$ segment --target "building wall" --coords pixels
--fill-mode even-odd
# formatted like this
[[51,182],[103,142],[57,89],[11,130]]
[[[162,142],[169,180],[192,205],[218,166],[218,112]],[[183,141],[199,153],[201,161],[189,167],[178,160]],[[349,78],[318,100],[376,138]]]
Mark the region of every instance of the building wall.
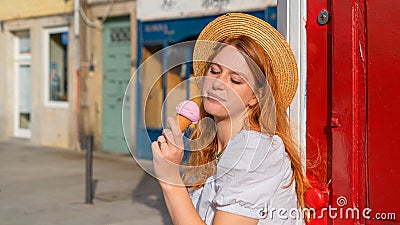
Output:
[[40,17],[59,14],[64,14],[73,12],[73,0],[38,0],[32,1],[28,0],[12,0],[14,1],[6,0],[0,0],[1,7],[0,8],[0,21],[10,20],[14,19],[36,17]]
[[[101,0],[91,0],[85,2],[84,12],[90,21],[89,23],[82,21],[80,30],[81,52],[80,61],[81,59],[81,86],[80,93],[81,115],[79,119],[81,123],[80,125],[84,135],[93,135],[94,139],[94,145],[95,149],[101,149],[102,133],[102,111],[103,101],[102,97],[103,83],[103,56],[102,25],[99,19],[105,15],[109,18],[119,16],[125,16],[129,15],[131,22],[131,74],[134,74],[136,63],[136,13],[136,1],[117,1],[110,5]],[[135,130],[133,130],[136,117],[131,116],[131,127],[132,129],[130,133],[131,139],[134,143]],[[131,103],[131,112],[134,113],[137,107]],[[131,95],[130,99],[135,99],[133,88],[131,88]],[[97,26],[93,27],[90,22],[94,22]],[[89,70],[92,65],[93,71]],[[106,12],[111,8],[108,14]]]
[[[6,104],[6,79],[5,72],[4,55],[5,51],[0,51],[0,96],[4,96],[0,98],[0,106],[4,106],[0,108],[0,118],[1,126],[3,127],[0,131],[0,142],[5,136],[5,134],[7,129],[3,128],[6,126],[6,115],[5,111],[7,107],[5,104]],[[5,36],[0,34],[0,49],[4,49],[4,42]]]
[[1,122],[0,131],[0,140],[4,140],[7,137],[12,136],[12,123],[13,119],[12,114],[13,105],[11,99],[13,96],[12,88],[6,88],[8,87],[12,87],[13,83],[10,76],[8,74],[7,68],[12,68],[12,64],[8,52],[12,52],[14,50],[10,46],[5,44],[13,40],[11,35],[9,35],[5,32],[0,32],[0,49],[3,49],[0,52],[0,102],[2,107],[0,107],[0,124]]
[[2,63],[0,70],[1,73],[0,80],[1,89],[0,104],[5,105],[0,112],[0,123],[4,125],[0,129],[0,139],[6,139],[14,137],[15,90],[15,84],[14,35],[14,31],[26,30],[30,30],[31,48],[31,78],[32,82],[31,86],[32,94],[31,125],[31,136],[27,141],[32,144],[54,146],[68,148],[76,148],[76,141],[75,134],[77,130],[75,121],[76,113],[76,96],[75,57],[74,51],[75,42],[73,36],[69,35],[68,50],[68,107],[64,108],[51,106],[45,104],[45,93],[47,87],[44,81],[47,75],[44,63],[45,59],[45,54],[44,39],[45,35],[44,30],[49,27],[67,26],[69,34],[73,33],[73,27],[70,23],[71,14],[67,15],[51,16],[23,19],[14,19],[3,22],[3,30],[0,34],[0,49],[4,49],[0,54],[0,60]]
[[[0,104],[6,107],[0,107],[0,141],[14,137],[14,109],[15,105],[14,80],[14,57],[11,53],[13,52],[13,32],[21,30],[30,30],[32,60],[31,64],[32,86],[31,138],[27,142],[38,145],[45,145],[79,149],[79,141],[85,143],[84,135],[90,134],[94,135],[95,149],[101,149],[102,113],[102,83],[103,79],[102,64],[102,28],[100,20],[104,15],[111,17],[129,15],[131,19],[131,46],[132,74],[135,70],[136,48],[136,26],[135,1],[115,1],[111,4],[102,0],[80,1],[89,20],[95,23],[98,27],[92,27],[80,19],[80,69],[78,77],[76,63],[76,42],[73,36],[73,0],[62,0],[12,1],[0,0],[4,7],[0,7],[0,23],[2,30],[0,30]],[[45,84],[44,80],[46,69],[43,62],[45,55],[43,46],[44,42],[44,28],[66,26],[69,30],[68,60],[69,58],[68,73],[68,100],[69,104],[67,108],[49,106],[45,104]],[[135,127],[135,121],[131,121],[131,128]],[[131,99],[135,99],[133,89]],[[90,71],[89,66],[93,66],[94,70]],[[134,138],[134,129],[130,135]]]

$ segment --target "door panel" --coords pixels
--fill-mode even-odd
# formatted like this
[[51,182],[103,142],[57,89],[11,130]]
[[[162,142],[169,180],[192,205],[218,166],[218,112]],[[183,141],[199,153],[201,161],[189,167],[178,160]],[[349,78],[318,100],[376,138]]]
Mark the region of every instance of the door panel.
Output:
[[[398,192],[400,189],[400,153],[399,149],[400,143],[400,124],[399,120],[400,110],[400,76],[400,67],[397,65],[400,60],[400,18],[398,11],[400,4],[399,0],[390,0],[384,1],[369,0],[367,3],[367,25],[368,55],[368,136],[367,141],[368,187],[368,203],[370,208],[375,212],[396,213],[396,223],[388,219],[370,222],[370,224],[400,224],[400,209],[399,205],[400,199]],[[378,15],[385,15],[384,20]],[[384,217],[389,218],[389,214]]]
[[[357,208],[361,212],[365,208],[371,208],[370,219],[364,217],[360,213],[360,218],[336,218],[332,224],[399,224],[399,220],[383,220],[378,218],[378,213],[385,213],[386,218],[393,215],[388,213],[394,213],[398,217],[400,213],[398,205],[400,196],[397,192],[400,188],[399,182],[400,166],[400,155],[398,151],[400,124],[397,120],[400,110],[398,106],[400,95],[398,75],[400,71],[395,65],[399,60],[400,17],[396,13],[400,5],[398,1],[355,0],[353,1],[340,0],[332,2],[332,121],[336,121],[332,129],[332,207],[340,209]],[[338,198],[346,198],[346,205],[339,204]]]
[[[125,104],[123,109],[122,107],[125,90],[129,82],[130,76],[130,20],[126,17],[108,19],[103,25],[103,103],[102,126],[102,148],[105,150],[124,153],[129,153],[129,150],[126,144],[122,127],[122,109],[125,113],[129,113],[130,108],[129,99],[125,99]],[[129,130],[125,130],[126,137],[129,137]],[[125,119],[130,117],[124,117],[124,123],[130,123]]]
[[26,138],[30,136],[31,120],[31,112],[32,106],[31,94],[32,96],[31,87],[31,69],[30,65],[19,65],[18,72],[18,97],[17,126],[17,132],[26,134]]

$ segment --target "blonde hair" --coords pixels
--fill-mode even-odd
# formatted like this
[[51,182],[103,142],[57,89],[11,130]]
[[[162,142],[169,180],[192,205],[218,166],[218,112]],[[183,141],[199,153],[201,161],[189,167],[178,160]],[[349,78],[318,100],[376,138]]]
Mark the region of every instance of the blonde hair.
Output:
[[[290,183],[286,187],[290,186],[296,180],[296,192],[299,205],[305,209],[304,193],[310,186],[303,172],[303,167],[299,152],[299,147],[293,139],[286,110],[279,101],[280,95],[271,66],[270,58],[263,48],[255,42],[252,38],[243,35],[236,37],[228,37],[220,41],[221,44],[230,45],[238,49],[244,56],[260,87],[254,89],[258,94],[254,93],[258,96],[258,103],[248,108],[248,116],[245,120],[251,130],[255,130],[268,135],[278,135],[283,141],[287,153],[290,159],[293,173]],[[186,165],[193,167],[185,172],[183,177],[187,187],[195,189],[204,186],[206,179],[214,174],[215,170],[215,155],[217,151],[217,138],[214,137],[211,142],[203,146],[197,151],[191,151]],[[201,139],[201,122],[194,127],[191,137],[191,139]],[[197,98],[201,113],[200,114],[201,118],[214,117],[205,111],[201,98]],[[200,141],[190,147],[197,149],[203,144],[205,144]],[[211,57],[211,59],[216,55],[223,45],[220,45]],[[202,71],[206,72],[209,66],[209,62],[205,67]],[[267,90],[273,93],[268,95]],[[260,78],[261,73],[262,79]]]

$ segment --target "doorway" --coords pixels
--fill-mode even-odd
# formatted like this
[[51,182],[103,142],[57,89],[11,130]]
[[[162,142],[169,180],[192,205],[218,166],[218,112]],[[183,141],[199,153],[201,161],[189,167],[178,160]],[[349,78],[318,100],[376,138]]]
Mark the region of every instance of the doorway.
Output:
[[[125,137],[124,134],[122,124],[122,109],[125,113],[129,113],[130,109],[130,105],[129,96],[124,96],[125,90],[128,85],[131,76],[130,51],[131,42],[130,35],[130,21],[129,17],[117,17],[113,18],[107,19],[103,25],[103,85],[102,128],[102,149],[104,150],[122,153],[129,153],[129,150],[125,141],[125,138],[129,138],[129,130],[125,130]],[[124,97],[125,99],[125,103],[123,108]],[[129,121],[124,121],[124,123],[129,123]]]

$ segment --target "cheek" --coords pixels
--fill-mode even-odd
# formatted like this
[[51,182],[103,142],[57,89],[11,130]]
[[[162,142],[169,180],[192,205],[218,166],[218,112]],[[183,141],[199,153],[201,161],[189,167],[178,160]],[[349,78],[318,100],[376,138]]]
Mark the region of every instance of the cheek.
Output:
[[248,93],[247,92],[245,96],[244,94],[241,98],[241,99],[243,103],[243,104],[247,106],[250,102],[253,97],[253,95]]
[[231,102],[234,104],[243,105],[247,105],[250,101],[252,98],[252,92],[250,88],[237,88],[237,89],[230,91],[229,95],[230,95]]
[[204,94],[209,90],[212,88],[212,79],[206,78],[204,78],[202,84],[202,93]]
[[251,86],[246,85],[241,91],[240,97],[245,105],[248,105],[251,100],[254,96],[254,93],[252,88],[249,87]]

